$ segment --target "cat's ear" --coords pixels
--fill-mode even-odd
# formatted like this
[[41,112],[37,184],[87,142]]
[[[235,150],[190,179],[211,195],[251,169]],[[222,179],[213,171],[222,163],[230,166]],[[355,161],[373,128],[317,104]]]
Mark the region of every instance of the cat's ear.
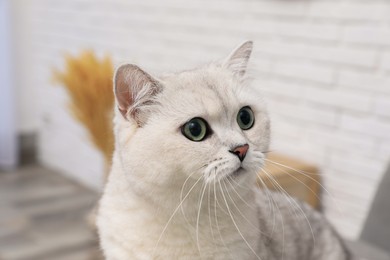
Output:
[[158,93],[162,91],[162,86],[158,81],[138,67],[137,65],[127,64],[119,67],[116,72],[114,78],[114,91],[117,102],[118,108],[125,119],[133,118],[140,127],[146,120],[143,111],[150,105],[154,103],[153,99]]
[[242,77],[245,73],[247,69],[247,65],[253,48],[253,42],[251,41],[246,41],[237,47],[228,57],[224,62],[224,66],[230,70],[233,74],[239,77]]

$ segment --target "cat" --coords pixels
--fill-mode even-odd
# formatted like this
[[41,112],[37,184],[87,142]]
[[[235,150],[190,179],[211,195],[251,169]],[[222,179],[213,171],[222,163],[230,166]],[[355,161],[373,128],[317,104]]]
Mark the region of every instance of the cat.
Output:
[[234,50],[226,59],[196,69],[165,75],[159,78],[153,77],[136,65],[126,64],[118,68],[114,77],[114,90],[117,107],[114,120],[115,142],[112,169],[101,200],[97,220],[101,246],[106,259],[113,260],[138,259],[250,259],[272,260],[277,259],[295,260],[322,259],[343,260],[352,259],[342,240],[324,218],[308,206],[285,196],[256,186],[257,175],[264,163],[270,140],[270,121],[263,99],[250,85],[246,72],[253,45],[252,41],[247,41]]

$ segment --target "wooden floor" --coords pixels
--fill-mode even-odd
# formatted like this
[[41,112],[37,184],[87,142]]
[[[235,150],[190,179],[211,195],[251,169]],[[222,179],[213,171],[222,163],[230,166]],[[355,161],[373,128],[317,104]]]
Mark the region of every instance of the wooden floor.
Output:
[[97,194],[73,182],[57,173],[39,166],[27,166],[12,172],[0,172],[0,260],[84,260],[101,259],[96,236],[87,223],[86,217],[94,207],[98,198]]

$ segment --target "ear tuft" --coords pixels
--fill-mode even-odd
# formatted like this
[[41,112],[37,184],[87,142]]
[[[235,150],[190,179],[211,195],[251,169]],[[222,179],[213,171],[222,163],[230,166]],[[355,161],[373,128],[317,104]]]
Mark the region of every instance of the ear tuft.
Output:
[[136,65],[131,64],[127,64],[119,67],[116,72],[114,78],[114,90],[118,108],[124,118],[128,119],[129,116],[133,117],[137,122],[138,125],[142,125],[145,121],[141,114],[142,108],[143,107],[152,103],[155,95],[161,92],[162,88],[159,82]]
[[251,41],[246,41],[240,45],[229,55],[224,64],[228,69],[232,71],[233,74],[239,77],[245,76],[244,75],[247,69],[248,62],[252,52],[253,46],[253,42]]

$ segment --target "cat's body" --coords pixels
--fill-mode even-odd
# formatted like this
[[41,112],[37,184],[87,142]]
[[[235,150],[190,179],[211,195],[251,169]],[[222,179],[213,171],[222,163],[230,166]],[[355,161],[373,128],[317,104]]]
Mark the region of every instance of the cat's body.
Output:
[[257,174],[264,162],[264,156],[269,144],[269,120],[263,103],[245,83],[243,78],[252,46],[251,42],[247,42],[232,53],[223,64],[211,64],[203,68],[170,75],[157,80],[133,65],[122,66],[115,76],[115,87],[118,109],[115,120],[116,150],[114,154],[112,170],[101,201],[98,217],[98,225],[102,248],[107,259],[113,260],[134,259],[260,259],[264,260],[283,259],[293,260],[320,259],[344,260],[349,258],[341,240],[325,220],[307,206],[279,194],[272,194],[266,190],[259,190],[255,184]]

